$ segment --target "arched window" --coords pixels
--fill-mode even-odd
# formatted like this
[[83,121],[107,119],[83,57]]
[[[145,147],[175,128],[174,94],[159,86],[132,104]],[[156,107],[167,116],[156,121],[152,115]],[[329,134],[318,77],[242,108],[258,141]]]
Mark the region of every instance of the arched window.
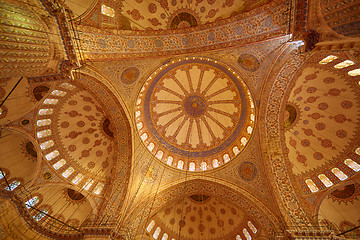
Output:
[[238,155],[240,152],[237,146],[236,146],[234,147],[233,148],[233,153],[236,155]]
[[189,171],[195,171],[196,166],[194,162],[190,162],[189,167]]
[[51,124],[51,119],[41,119],[43,120],[38,120],[37,122],[37,126],[45,126]]
[[140,117],[141,113],[139,110],[135,112],[136,118]]
[[33,197],[27,201],[25,203],[27,209],[29,209],[35,205],[39,202],[39,197],[37,196],[35,196]]
[[155,145],[153,145],[155,144],[151,142],[148,146],[149,151],[152,152],[152,150],[153,150]]
[[49,161],[55,158],[55,157],[59,156],[59,151],[57,150],[54,151],[46,155],[45,158]]
[[62,83],[60,86],[66,89],[71,90],[75,89],[76,87],[70,84],[65,82],[66,83]]
[[58,96],[62,97],[66,95],[66,92],[58,90],[55,90],[51,92],[51,95]]
[[358,155],[360,155],[360,147],[359,147],[355,149],[355,153]]
[[93,185],[94,181],[95,180],[90,179],[84,184],[83,188],[86,190],[89,190],[92,185]]
[[58,99],[45,99],[43,103],[46,104],[50,104],[54,105],[58,103]]
[[48,115],[53,113],[53,109],[40,109],[38,113],[40,115]]
[[305,181],[307,185],[311,191],[312,193],[313,191],[313,193],[318,191],[319,190],[317,186],[315,184],[311,179],[308,179]]
[[253,121],[255,121],[255,115],[253,114],[250,115],[250,120]]
[[247,223],[249,227],[253,233],[257,233],[257,229],[253,224],[251,221],[248,221]]
[[13,181],[13,182],[8,185],[10,186],[5,187],[5,190],[9,191],[13,191],[15,189],[20,185],[20,181],[16,180]]
[[102,183],[98,183],[94,190],[94,194],[95,194],[99,195],[101,192],[104,186],[104,184]]
[[154,226],[155,225],[155,221],[153,219],[149,224],[147,228],[145,229],[149,232],[150,232]]
[[168,234],[164,233],[162,239],[160,240],[167,240],[168,238]]
[[105,5],[101,5],[101,12],[102,14],[107,16],[109,17],[113,17],[115,16],[115,12],[113,8],[110,7]]
[[74,171],[74,168],[70,167],[68,168],[64,171],[62,175],[64,178],[68,178]]
[[360,68],[356,69],[355,69],[348,72],[348,75],[353,76],[359,76],[360,74]]
[[145,141],[148,137],[147,133],[143,133],[141,136],[142,141]]
[[242,239],[240,235],[237,235],[236,238],[236,240],[242,240]]
[[207,163],[206,162],[202,162],[201,165],[201,170],[205,171],[207,168]]
[[184,162],[181,160],[179,160],[177,166],[178,169],[183,169]]
[[244,234],[247,240],[251,240],[252,238],[248,231],[246,231],[248,230],[244,228],[243,230],[243,234]]
[[248,126],[247,129],[248,134],[251,134],[253,129],[251,126]]
[[327,64],[333,61],[339,57],[332,55],[330,55],[320,61],[319,63],[322,64]]
[[72,181],[72,183],[76,185],[82,180],[83,176],[82,174],[78,174]]
[[331,171],[342,181],[347,179],[349,177],[339,169],[337,168],[333,168]]
[[340,69],[356,64],[352,61],[350,60],[346,60],[342,62],[335,65],[334,68]]
[[53,146],[54,145],[54,141],[52,140],[48,140],[50,141],[47,141],[43,143],[40,144],[40,148],[43,150]]
[[48,212],[49,211],[45,208],[43,209],[39,212],[33,217],[35,220],[35,221],[39,221],[43,219],[46,215]]
[[240,141],[241,141],[241,144],[245,146],[247,142],[247,139],[244,137],[242,137]]
[[45,129],[47,130],[44,130],[37,132],[37,137],[40,138],[46,137],[51,135],[52,131],[49,129]]
[[162,159],[163,155],[163,151],[158,151],[156,155],[156,156],[160,161]]
[[143,125],[143,123],[142,122],[138,122],[137,125],[138,130],[142,129]]
[[0,171],[0,180],[3,179],[6,174],[4,173],[6,172]]
[[169,156],[167,159],[167,163],[168,165],[172,165],[173,159],[173,157]]
[[66,164],[66,160],[62,159],[60,160],[53,165],[53,167],[57,170]]
[[161,228],[159,227],[157,227],[153,235],[153,238],[156,239],[157,239],[161,231]]
[[228,154],[224,154],[223,157],[224,162],[226,163],[231,160],[230,159],[230,158]]
[[360,171],[360,165],[356,162],[352,161],[354,160],[349,159],[345,159],[344,162],[346,165],[356,172]]
[[333,184],[328,177],[324,174],[320,174],[319,176],[318,174],[318,177],[325,186],[328,187],[332,186]]
[[213,162],[213,167],[216,168],[219,166],[219,161],[216,159],[214,159]]

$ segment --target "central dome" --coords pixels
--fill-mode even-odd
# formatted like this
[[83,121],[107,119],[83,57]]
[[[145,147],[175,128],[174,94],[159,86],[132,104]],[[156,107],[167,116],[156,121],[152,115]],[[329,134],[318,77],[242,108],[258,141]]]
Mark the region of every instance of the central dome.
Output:
[[138,97],[136,109],[136,123],[140,137],[150,151],[159,159],[164,161],[171,166],[192,171],[205,170],[215,167],[227,162],[240,153],[247,143],[253,130],[255,117],[254,105],[248,87],[231,68],[217,61],[210,59],[191,57],[193,58],[183,58],[163,65],[148,78]]

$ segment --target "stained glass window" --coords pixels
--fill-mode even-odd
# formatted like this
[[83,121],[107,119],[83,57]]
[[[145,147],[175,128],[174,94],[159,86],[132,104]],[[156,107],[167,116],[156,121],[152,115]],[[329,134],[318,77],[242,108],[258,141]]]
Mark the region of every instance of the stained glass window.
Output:
[[168,165],[172,165],[173,159],[173,157],[169,156],[167,159],[167,163]]
[[149,232],[150,232],[154,226],[155,225],[155,221],[153,219],[149,224],[147,228],[145,229]]
[[99,194],[100,194],[104,186],[104,184],[102,183],[98,183],[94,190],[94,193],[98,195]]
[[333,185],[333,184],[328,177],[324,174],[320,174],[318,177],[326,187],[329,187]]
[[44,209],[41,210],[41,212],[38,212],[33,218],[36,220],[34,221],[39,221],[45,217],[48,212],[48,210],[44,208]]
[[55,158],[55,157],[59,156],[59,151],[57,150],[54,151],[46,155],[45,158],[49,161]]
[[64,171],[62,175],[62,176],[66,178],[70,176],[74,171],[74,168],[70,167]]
[[353,76],[359,76],[360,74],[360,67],[359,69],[355,69],[348,72],[348,75]]
[[224,154],[223,157],[223,159],[225,163],[231,160],[230,159],[230,158],[228,154]]
[[356,162],[350,159],[345,159],[344,162],[346,165],[356,172],[360,171],[360,165]]
[[101,8],[101,12],[102,14],[110,17],[114,17],[115,16],[115,12],[114,9],[108,6],[104,5],[102,5]]
[[143,123],[142,122],[138,122],[137,125],[138,130],[142,129],[143,125]]
[[50,135],[51,135],[52,131],[49,129],[45,129],[47,130],[44,130],[37,132],[37,137],[40,138],[46,137]]
[[60,86],[69,90],[71,90],[75,89],[75,86],[72,85],[68,83],[62,83]]
[[156,155],[156,156],[160,161],[162,159],[163,155],[163,151],[158,151]]
[[332,55],[330,55],[320,61],[319,63],[322,64],[327,64],[338,58],[339,57]]
[[15,189],[20,185],[20,181],[14,180],[13,182],[8,185],[10,186],[5,187],[5,190],[9,191],[13,191]]
[[72,181],[72,183],[76,185],[82,180],[83,176],[82,174],[78,174]]
[[348,176],[339,169],[337,168],[333,168],[331,171],[342,181],[348,178]]
[[184,162],[181,160],[179,160],[177,166],[178,169],[183,169]]
[[138,110],[139,111],[135,111],[137,112],[135,113],[137,118],[140,117],[141,112]]
[[55,90],[50,93],[53,95],[62,97],[66,95],[66,92],[58,90]]
[[335,65],[334,68],[340,69],[356,64],[352,61],[350,60],[346,60],[342,62]]
[[205,171],[207,168],[207,163],[206,162],[202,162],[201,165],[201,170]]
[[153,235],[153,238],[156,239],[157,239],[161,231],[161,228],[159,227],[157,227]]
[[29,209],[35,205],[39,202],[39,197],[37,196],[35,196],[33,197],[27,201],[25,203],[26,208]]
[[257,233],[257,229],[253,224],[251,221],[248,221],[247,223],[249,227],[253,233]]
[[43,120],[38,120],[37,122],[37,126],[45,126],[51,124],[51,119],[41,119]]
[[189,167],[189,171],[195,171],[196,166],[194,162],[190,162]]
[[307,185],[311,191],[312,193],[313,191],[313,193],[318,191],[319,190],[317,186],[315,184],[311,179],[308,179],[305,181]]
[[233,153],[236,155],[238,155],[240,152],[237,146],[236,146],[234,147],[233,148]]
[[66,160],[64,159],[62,159],[60,160],[53,165],[53,167],[57,170],[66,164]]
[[93,185],[94,181],[95,180],[90,179],[84,184],[83,188],[86,190],[89,190],[92,185]]
[[43,103],[46,104],[57,104],[58,103],[58,99],[45,99]]
[[214,159],[213,162],[213,167],[216,168],[219,166],[219,162],[218,159]]
[[53,146],[54,145],[54,141],[52,140],[50,140],[46,142],[40,144],[40,148],[43,150]]
[[0,179],[1,179],[5,176],[5,172],[1,171],[0,172]]
[[244,234],[247,240],[251,240],[252,238],[248,231],[246,231],[248,230],[244,228],[243,230],[243,234]]
[[242,239],[240,235],[237,235],[236,238],[236,240],[242,240]]
[[248,134],[251,134],[253,129],[252,128],[251,126],[248,126],[247,129]]
[[40,114],[38,115],[48,115],[53,113],[53,109],[40,109],[38,113]]
[[242,137],[241,140],[241,144],[245,146],[247,142],[247,139],[244,137]]
[[167,240],[168,238],[168,234],[164,233],[162,239],[160,240]]

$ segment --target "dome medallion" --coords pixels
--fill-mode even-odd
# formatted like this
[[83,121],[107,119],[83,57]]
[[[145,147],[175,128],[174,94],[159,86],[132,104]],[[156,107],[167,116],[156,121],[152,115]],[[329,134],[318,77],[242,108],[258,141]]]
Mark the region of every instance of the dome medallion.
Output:
[[200,171],[218,167],[223,164],[228,162],[242,151],[250,138],[254,128],[255,114],[254,104],[249,90],[245,83],[236,72],[224,64],[214,60],[205,58],[188,57],[167,63],[155,71],[146,81],[137,99],[135,116],[139,136],[148,149],[155,157],[171,166],[181,169],[193,171]]

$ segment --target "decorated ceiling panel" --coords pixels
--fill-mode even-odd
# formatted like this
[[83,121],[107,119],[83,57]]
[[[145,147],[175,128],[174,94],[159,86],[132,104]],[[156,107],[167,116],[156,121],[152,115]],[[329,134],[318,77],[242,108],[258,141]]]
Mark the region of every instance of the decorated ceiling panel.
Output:
[[159,212],[149,219],[145,233],[155,238],[156,235],[162,236],[167,235],[169,239],[201,240],[204,239],[223,240],[234,239],[238,236],[247,240],[249,235],[254,237],[260,230],[260,226],[255,221],[250,219],[248,215],[240,208],[222,199],[208,195],[198,194],[194,194],[172,202],[163,207]]
[[285,134],[286,142],[289,153],[289,158],[293,174],[300,175],[315,170],[327,170],[325,166],[330,168],[329,163],[333,163],[344,150],[347,150],[355,138],[359,127],[358,115],[359,113],[359,92],[354,82],[348,82],[349,80],[340,70],[320,68],[320,63],[318,67],[308,67],[302,70],[302,74],[298,77],[289,97],[288,104],[285,109],[286,113],[285,127],[287,127]]
[[269,2],[269,0],[262,1],[228,0],[214,1],[216,0],[167,0],[155,1],[137,0],[135,1],[123,0],[122,14],[130,19],[132,28],[142,30],[148,28],[156,30],[159,29],[176,29],[193,27],[216,21],[220,19],[225,19],[251,9],[255,7]]
[[157,70],[150,76],[140,92],[136,105],[136,125],[140,137],[148,149],[158,159],[173,167],[194,171],[200,171],[218,167],[223,164],[228,162],[240,153],[247,144],[253,132],[255,120],[255,112],[253,99],[247,86],[237,73],[229,67],[211,59],[191,57],[177,60],[164,65]]

